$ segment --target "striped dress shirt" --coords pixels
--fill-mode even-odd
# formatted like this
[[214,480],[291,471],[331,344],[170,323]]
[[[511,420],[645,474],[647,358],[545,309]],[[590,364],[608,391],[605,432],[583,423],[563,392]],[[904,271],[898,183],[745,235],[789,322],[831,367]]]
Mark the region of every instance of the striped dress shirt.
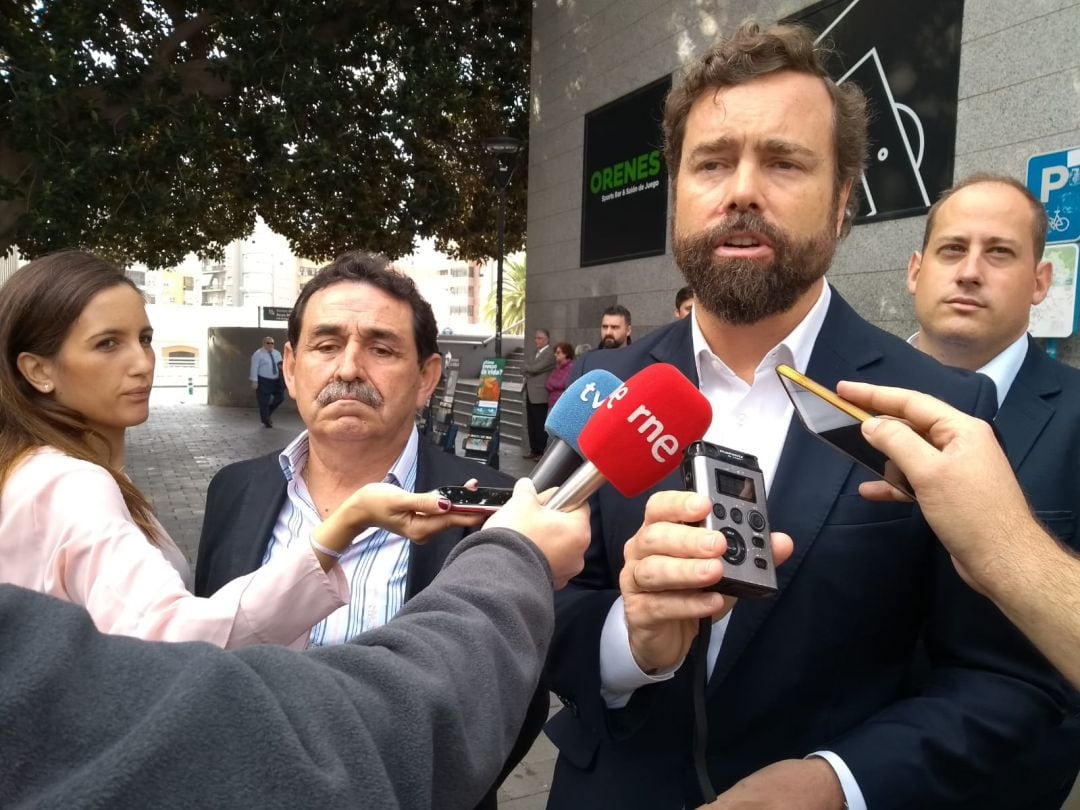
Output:
[[[410,550],[410,541],[381,528],[370,528],[356,536],[338,563],[350,587],[350,601],[313,627],[309,636],[309,647],[342,644],[361,632],[382,626],[399,611],[404,603]],[[277,555],[282,554],[294,543],[308,544],[312,534],[322,521],[302,475],[308,458],[308,432],[304,431],[282,451],[278,458],[287,482],[287,496],[280,512],[263,560],[264,565]],[[403,451],[383,480],[407,491],[414,491],[418,448],[418,434],[414,428]]]

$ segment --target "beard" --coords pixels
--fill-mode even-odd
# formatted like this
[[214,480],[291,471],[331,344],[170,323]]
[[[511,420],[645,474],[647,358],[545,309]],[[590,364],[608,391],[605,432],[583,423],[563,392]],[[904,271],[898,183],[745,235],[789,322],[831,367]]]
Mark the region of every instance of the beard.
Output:
[[601,340],[600,347],[603,348],[608,349],[617,347],[619,345],[614,337],[606,337]]
[[[831,263],[836,248],[836,238],[828,222],[822,230],[801,241],[794,241],[778,229],[768,224],[759,213],[741,212],[730,216],[714,227],[692,235],[673,234],[673,251],[676,263],[687,282],[694,290],[696,302],[721,319],[733,325],[749,325],[768,317],[789,310],[808,289],[823,276]],[[714,255],[714,247],[731,235],[740,232],[756,232],[767,238],[773,247],[774,259],[768,264],[746,259],[721,259]]]
[[344,398],[352,398],[375,409],[381,408],[384,401],[380,394],[370,383],[353,380],[348,382],[337,380],[329,382],[321,391],[316,398],[317,405],[325,406]]

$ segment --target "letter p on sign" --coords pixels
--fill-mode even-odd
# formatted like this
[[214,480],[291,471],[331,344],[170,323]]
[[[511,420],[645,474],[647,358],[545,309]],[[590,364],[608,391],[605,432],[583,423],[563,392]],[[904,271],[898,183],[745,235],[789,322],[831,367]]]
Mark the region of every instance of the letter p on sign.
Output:
[[1047,238],[1048,243],[1072,242],[1080,239],[1080,147],[1030,156],[1027,165],[1026,186],[1045,207],[1049,222]]

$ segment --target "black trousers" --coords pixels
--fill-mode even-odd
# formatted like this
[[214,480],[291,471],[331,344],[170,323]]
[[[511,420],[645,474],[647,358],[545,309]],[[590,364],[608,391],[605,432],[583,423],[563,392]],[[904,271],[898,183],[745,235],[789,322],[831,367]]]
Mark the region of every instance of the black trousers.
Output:
[[544,428],[548,409],[547,403],[533,403],[526,398],[527,423],[528,437],[531,455],[541,455],[546,448],[547,436]]
[[261,420],[263,424],[267,425],[271,424],[271,416],[273,412],[284,400],[284,390],[282,378],[269,378],[258,376],[256,395]]

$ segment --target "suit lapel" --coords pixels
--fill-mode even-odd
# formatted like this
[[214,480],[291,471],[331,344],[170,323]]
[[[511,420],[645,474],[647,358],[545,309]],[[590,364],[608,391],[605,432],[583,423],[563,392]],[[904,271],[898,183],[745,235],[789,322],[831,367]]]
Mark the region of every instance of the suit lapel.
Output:
[[[731,616],[708,686],[710,692],[716,690],[767,617],[809,553],[854,464],[805,430],[793,414],[767,501],[771,530],[787,532],[794,540],[795,549],[791,558],[776,570],[781,595],[774,598],[741,600]],[[829,309],[814,346],[807,368],[807,376],[832,390],[840,379],[856,379],[858,370],[882,357],[864,323],[833,290]]]
[[229,575],[222,583],[250,573],[261,567],[269,542],[286,497],[286,481],[275,455],[267,458],[256,474],[248,478],[237,508],[238,516],[233,525],[242,529],[234,538],[231,550]]
[[694,353],[692,335],[689,318],[683,318],[668,331],[650,350],[650,354],[653,360],[674,366],[698,388],[700,385]]
[[[462,529],[450,529],[430,538],[425,544],[411,543],[405,595],[406,600],[410,599],[429,584],[442,568],[450,552],[463,535]],[[438,451],[428,442],[421,437],[417,453],[417,467],[415,492],[424,492],[449,482],[436,480],[436,460],[431,457]],[[453,484],[463,484],[463,481],[458,481]]]
[[1047,400],[1060,392],[1061,388],[1055,370],[1038,345],[1029,336],[1027,354],[1014,382],[1010,387],[994,422],[1013,470],[1019,468],[1054,413],[1054,406]]

